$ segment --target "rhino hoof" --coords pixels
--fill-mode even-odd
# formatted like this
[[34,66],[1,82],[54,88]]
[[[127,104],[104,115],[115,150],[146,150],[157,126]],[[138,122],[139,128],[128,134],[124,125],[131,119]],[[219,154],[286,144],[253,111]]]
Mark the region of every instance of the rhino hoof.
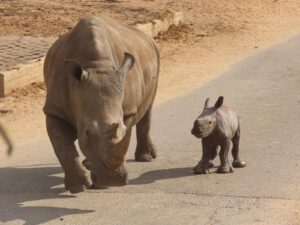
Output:
[[214,167],[214,163],[210,161],[208,164],[209,169],[210,168],[213,168]]
[[69,191],[73,194],[79,193],[80,192],[84,192],[86,190],[86,186],[84,185],[79,185],[77,186],[73,186],[69,187]]
[[98,171],[96,175],[94,172],[91,172],[91,178],[93,182],[93,184],[92,188],[97,189],[105,189],[109,187],[114,187],[123,186],[128,184],[127,173],[126,169],[123,164],[121,167],[113,171],[108,171],[110,170],[104,171]]
[[135,154],[135,160],[139,162],[149,162],[156,158],[157,156],[156,149],[154,145],[153,145],[151,141],[150,143],[143,145],[141,145],[141,144],[137,146]]
[[197,174],[208,174],[209,173],[209,169],[205,167],[199,166],[200,165],[196,166],[193,170],[194,173]]
[[235,160],[234,160],[232,164],[233,167],[236,168],[242,168],[246,166],[246,162],[245,161]]
[[155,158],[151,155],[153,154],[146,153],[145,154],[137,155],[135,155],[135,160],[139,162],[150,162]]
[[85,175],[76,180],[74,179],[69,179],[65,178],[65,187],[67,191],[68,189],[71,193],[75,194],[76,193],[83,192],[88,188],[92,186],[92,183],[88,175]]
[[232,167],[230,166],[220,166],[219,168],[218,166],[217,173],[232,173],[233,171]]

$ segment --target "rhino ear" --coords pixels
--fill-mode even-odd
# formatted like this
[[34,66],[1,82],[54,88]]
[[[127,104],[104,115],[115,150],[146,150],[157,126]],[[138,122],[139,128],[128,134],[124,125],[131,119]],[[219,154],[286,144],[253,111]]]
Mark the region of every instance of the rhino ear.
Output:
[[82,68],[80,64],[77,60],[71,59],[66,59],[64,60],[67,64],[67,66],[70,73],[75,79],[79,81],[83,81],[87,79],[88,77],[88,72],[83,69]]
[[123,78],[127,73],[130,69],[131,69],[134,64],[135,60],[133,56],[130,54],[126,52],[125,52],[123,61],[121,65],[118,69],[117,71],[119,75],[120,74]]
[[204,108],[208,108],[210,104],[210,98],[207,98],[204,105]]
[[223,104],[224,97],[223,96],[219,96],[218,100],[216,102],[214,107],[217,109],[220,108]]

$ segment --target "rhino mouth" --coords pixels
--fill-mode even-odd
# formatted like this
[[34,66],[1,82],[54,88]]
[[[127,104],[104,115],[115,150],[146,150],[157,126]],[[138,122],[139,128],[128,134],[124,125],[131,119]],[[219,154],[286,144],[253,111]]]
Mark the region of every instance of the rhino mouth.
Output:
[[203,138],[205,136],[204,133],[205,132],[202,132],[199,128],[195,127],[193,127],[192,131],[191,129],[191,134],[198,138]]
[[113,170],[109,169],[108,170],[105,166],[98,164],[96,166],[90,162],[86,159],[82,162],[86,169],[88,169],[91,173],[91,178],[93,183],[92,187],[97,189],[101,189],[111,187],[125,186],[124,185],[128,184],[127,173],[126,169],[124,165],[122,165],[118,168]]

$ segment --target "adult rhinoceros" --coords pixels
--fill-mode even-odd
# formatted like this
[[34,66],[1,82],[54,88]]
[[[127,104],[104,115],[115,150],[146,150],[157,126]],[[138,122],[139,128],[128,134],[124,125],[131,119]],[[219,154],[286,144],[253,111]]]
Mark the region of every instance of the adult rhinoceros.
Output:
[[[46,57],[44,67],[44,77],[47,89],[47,94],[44,109],[48,134],[56,154],[65,173],[65,188],[73,193],[83,191],[92,185],[98,187],[120,186],[127,184],[127,173],[123,163],[125,155],[128,149],[132,127],[136,124],[137,142],[135,157],[136,161],[150,161],[157,156],[149,134],[151,118],[151,111],[157,88],[159,68],[159,55],[156,45],[152,38],[135,29],[123,25],[107,18],[92,17],[80,20],[74,28],[59,38],[50,49]],[[81,163],[74,143],[77,138],[80,148],[86,159]],[[83,165],[91,171],[91,180]]]

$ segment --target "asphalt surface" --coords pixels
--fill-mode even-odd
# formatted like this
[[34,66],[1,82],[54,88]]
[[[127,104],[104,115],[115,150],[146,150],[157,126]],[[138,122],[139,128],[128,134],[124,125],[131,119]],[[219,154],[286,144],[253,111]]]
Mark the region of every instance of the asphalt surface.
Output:
[[[118,224],[137,224],[174,225],[178,224],[213,225],[251,225],[255,224],[290,225],[300,224],[300,80],[300,36],[296,36],[286,42],[247,58],[231,67],[226,73],[202,87],[168,102],[155,106],[154,113],[152,135],[159,152],[158,158],[150,163],[138,163],[133,161],[135,142],[135,138],[132,139],[126,162],[131,183],[124,187],[112,188],[105,190],[90,190],[73,196],[64,190],[63,185],[62,171],[48,140],[19,144],[15,150],[13,157],[9,158],[1,151],[0,158],[0,223],[15,224]],[[241,158],[247,162],[246,168],[236,169],[230,174],[216,174],[213,168],[211,173],[206,175],[194,175],[191,170],[201,158],[200,140],[193,137],[190,133],[194,119],[202,109],[206,96],[216,100],[219,95],[225,96],[225,104],[232,106],[240,113],[242,120],[241,135]],[[218,158],[215,163],[219,163]]]

